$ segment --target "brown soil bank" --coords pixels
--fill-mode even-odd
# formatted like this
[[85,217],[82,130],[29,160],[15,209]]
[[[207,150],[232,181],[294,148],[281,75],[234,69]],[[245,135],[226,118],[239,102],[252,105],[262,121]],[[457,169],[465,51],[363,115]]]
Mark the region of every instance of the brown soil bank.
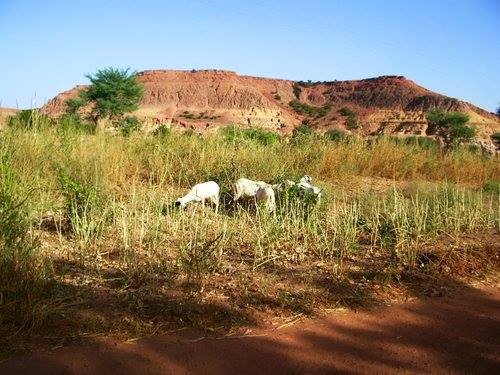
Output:
[[202,373],[206,374],[317,373],[500,373],[500,289],[483,287],[467,289],[454,297],[424,299],[371,311],[332,314],[279,329],[266,329],[249,332],[241,336],[210,338],[193,331],[183,331],[167,336],[155,336],[127,343],[100,338],[88,346],[73,346],[44,353],[35,353],[14,357],[0,364],[0,374],[135,374]]

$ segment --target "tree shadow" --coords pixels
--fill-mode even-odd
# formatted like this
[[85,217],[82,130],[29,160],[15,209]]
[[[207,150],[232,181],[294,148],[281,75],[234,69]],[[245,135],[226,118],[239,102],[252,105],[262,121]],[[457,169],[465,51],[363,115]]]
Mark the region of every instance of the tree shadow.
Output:
[[430,298],[392,307],[354,313],[350,312],[332,315],[304,322],[282,330],[256,330],[246,335],[214,337],[195,330],[182,331],[162,336],[152,336],[130,343],[98,339],[86,346],[71,346],[52,353],[40,353],[13,358],[2,363],[2,373],[8,374],[91,373],[143,373],[147,374],[166,373],[287,373],[398,373],[402,372],[419,373],[497,373],[500,365],[500,345],[498,338],[500,331],[500,300],[497,291],[483,290],[466,287],[459,296],[451,298]]

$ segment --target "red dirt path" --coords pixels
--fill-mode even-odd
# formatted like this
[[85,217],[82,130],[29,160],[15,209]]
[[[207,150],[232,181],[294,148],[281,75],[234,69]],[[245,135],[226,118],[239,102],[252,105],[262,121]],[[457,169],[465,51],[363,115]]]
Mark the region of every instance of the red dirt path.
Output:
[[0,374],[167,374],[198,373],[209,374],[334,373],[500,373],[500,288],[469,288],[456,297],[424,299],[371,311],[339,313],[309,320],[277,330],[253,330],[249,336],[217,339],[204,337],[201,333],[182,331],[172,335],[144,338],[131,343],[102,339],[88,345],[71,346],[48,352],[32,353],[14,357],[0,364]]

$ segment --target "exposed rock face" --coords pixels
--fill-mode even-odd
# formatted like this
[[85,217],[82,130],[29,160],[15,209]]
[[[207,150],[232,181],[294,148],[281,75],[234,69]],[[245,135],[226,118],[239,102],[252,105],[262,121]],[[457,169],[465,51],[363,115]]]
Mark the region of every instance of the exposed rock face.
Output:
[[[230,123],[246,126],[260,126],[286,133],[290,132],[304,120],[308,120],[311,125],[319,131],[325,131],[332,128],[346,129],[347,117],[337,112],[341,108],[348,108],[356,113],[359,128],[355,131],[365,134],[410,134],[425,135],[427,130],[425,111],[433,107],[468,113],[472,123],[478,126],[481,136],[487,137],[499,129],[500,123],[497,116],[465,102],[432,92],[401,76],[388,76],[359,80],[316,83],[299,83],[287,80],[240,76],[233,72],[217,70],[187,71],[154,70],[139,73],[138,80],[144,85],[145,93],[140,107],[134,115],[149,120],[151,124],[172,124],[201,131]],[[42,110],[50,116],[56,117],[64,111],[66,100],[76,95],[84,86],[78,86],[60,94],[46,104]],[[288,104],[293,100],[297,100],[313,109],[312,113],[298,113]],[[327,109],[322,114],[313,111],[323,106]]]

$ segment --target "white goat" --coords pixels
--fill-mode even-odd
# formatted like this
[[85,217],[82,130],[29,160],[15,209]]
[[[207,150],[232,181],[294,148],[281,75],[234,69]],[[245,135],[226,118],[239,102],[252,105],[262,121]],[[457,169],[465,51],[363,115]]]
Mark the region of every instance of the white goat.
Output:
[[210,201],[214,204],[216,208],[216,212],[218,212],[220,187],[216,182],[212,181],[201,183],[194,185],[188,193],[184,196],[176,200],[175,204],[180,207],[185,208],[188,203],[193,202],[200,202],[204,205],[206,200]]
[[235,203],[242,198],[244,199],[253,198],[255,197],[259,188],[270,186],[266,183],[262,181],[254,181],[249,179],[243,178],[239,178],[233,185],[233,202]]
[[312,178],[308,175],[304,175],[299,181],[299,184],[302,183],[310,184],[312,182]]
[[314,196],[316,200],[316,203],[319,204],[321,200],[322,192],[321,194],[321,189],[317,187],[310,184],[310,182],[306,182],[305,177],[309,177],[309,181],[311,181],[310,177],[309,176],[305,176],[295,185],[306,194],[309,195]]
[[275,198],[275,194],[273,188],[269,185],[261,187],[257,190],[255,197],[256,203],[263,203],[269,212],[274,212],[276,207]]

